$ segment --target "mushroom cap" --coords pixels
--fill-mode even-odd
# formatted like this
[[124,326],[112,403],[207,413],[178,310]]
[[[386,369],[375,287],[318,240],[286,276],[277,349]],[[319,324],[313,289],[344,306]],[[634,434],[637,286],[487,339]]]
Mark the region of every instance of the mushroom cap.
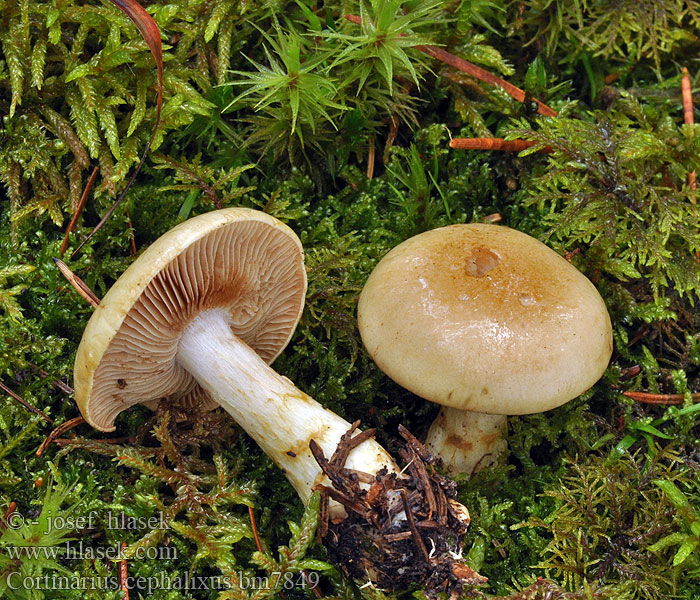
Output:
[[275,359],[288,343],[302,314],[307,284],[303,249],[298,238],[291,228],[266,213],[237,207],[209,212],[183,222],[162,236],[143,252],[112,286],[89,320],[76,354],[74,370],[75,399],[86,421],[98,430],[113,431],[116,416],[131,405],[171,396],[181,396],[185,404],[202,401],[214,405],[189,373],[175,363],[179,337],[185,326],[202,310],[223,308],[229,312],[231,330],[269,363]]
[[612,352],[612,329],[606,306],[592,283],[570,263],[535,238],[507,227],[488,224],[459,224],[428,231],[410,238],[390,251],[376,266],[361,293],[358,308],[358,323],[364,346],[380,368],[397,383],[424,398],[446,406],[490,414],[525,414],[545,411],[567,402],[594,384],[605,371]]

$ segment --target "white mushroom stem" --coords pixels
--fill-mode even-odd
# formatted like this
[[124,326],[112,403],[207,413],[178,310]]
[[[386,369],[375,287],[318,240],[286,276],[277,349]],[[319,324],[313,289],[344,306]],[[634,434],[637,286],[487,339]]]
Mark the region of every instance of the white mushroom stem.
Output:
[[[212,309],[199,313],[186,327],[181,337],[176,357],[176,363],[193,375],[210,396],[223,407],[285,473],[304,503],[308,503],[314,484],[327,482],[309,448],[309,441],[314,438],[329,460],[342,437],[352,425],[295,387],[289,379],[278,374],[247,345],[231,331],[227,312],[220,309]],[[398,473],[398,468],[391,456],[375,440],[367,440],[350,452],[345,467],[375,475],[383,466]]]
[[496,462],[498,455],[506,449],[507,445],[505,438],[507,423],[507,416],[472,412],[449,407],[442,407],[440,413],[431,426],[425,444],[428,450],[442,459],[447,470],[453,473],[465,473],[469,475]]

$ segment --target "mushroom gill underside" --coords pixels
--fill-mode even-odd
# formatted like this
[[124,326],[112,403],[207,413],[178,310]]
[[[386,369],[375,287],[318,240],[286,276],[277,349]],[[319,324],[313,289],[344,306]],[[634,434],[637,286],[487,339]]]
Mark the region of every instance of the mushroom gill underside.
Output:
[[303,300],[297,291],[301,285],[295,263],[299,254],[296,244],[286,235],[263,222],[238,220],[193,243],[157,274],[139,296],[109,344],[94,375],[90,404],[92,421],[101,428],[109,429],[118,413],[136,403],[150,404],[164,397],[182,398],[183,404],[191,404],[194,398],[209,409],[217,406],[199,387],[193,377],[178,366],[175,359],[181,332],[197,313],[206,308],[229,307],[229,322],[233,331],[269,364],[287,343]]

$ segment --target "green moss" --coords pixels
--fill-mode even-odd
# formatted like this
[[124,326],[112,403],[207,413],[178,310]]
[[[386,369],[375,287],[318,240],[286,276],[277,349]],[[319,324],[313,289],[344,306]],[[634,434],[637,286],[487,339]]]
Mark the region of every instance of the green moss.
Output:
[[570,62],[585,52],[594,57],[613,58],[622,65],[630,65],[643,60],[651,60],[656,69],[660,69],[662,55],[671,55],[684,46],[696,46],[698,41],[697,35],[700,24],[700,16],[692,2],[684,0],[625,0],[621,1],[599,0],[590,1],[570,0],[555,2],[544,0],[530,0],[511,7],[520,13],[513,29],[517,34],[524,36],[527,44],[538,44],[549,56],[564,55]]
[[[471,564],[490,579],[483,594],[509,600],[698,597],[698,403],[700,388],[699,211],[686,174],[700,169],[697,131],[682,123],[679,64],[692,67],[697,51],[697,16],[688,2],[637,3],[465,1],[436,4],[413,2],[174,2],[149,5],[165,41],[165,105],[156,147],[121,208],[68,265],[101,297],[133,260],[132,240],[139,252],[182,219],[224,205],[245,205],[270,212],[297,230],[306,249],[309,283],[307,306],[294,338],[274,366],[330,409],[378,429],[378,439],[392,449],[399,422],[420,436],[438,409],[390,381],[367,356],[356,328],[356,300],[373,266],[390,248],[418,232],[452,223],[494,220],[545,239],[591,278],[606,301],[613,322],[615,351],[604,379],[577,400],[546,414],[510,418],[508,453],[498,465],[459,483],[459,497],[472,512],[472,525],[464,552]],[[4,115],[0,137],[0,376],[4,385],[51,418],[52,424],[4,393],[0,405],[0,514],[13,501],[19,514],[35,519],[46,502],[61,514],[95,518],[93,527],[61,532],[93,548],[173,549],[173,555],[128,559],[129,574],[135,577],[236,576],[239,586],[193,590],[151,589],[155,599],[273,597],[275,590],[254,590],[255,580],[277,572],[319,574],[322,597],[403,598],[349,582],[324,564],[324,550],[312,542],[315,508],[304,509],[282,473],[225,414],[193,415],[182,421],[166,401],[155,414],[139,406],[118,417],[116,433],[104,436],[80,424],[37,457],[36,450],[52,429],[79,414],[69,393],[73,357],[91,310],[54,267],[67,222],[93,165],[101,167],[97,185],[70,239],[70,249],[87,235],[124,184],[151,132],[155,117],[152,58],[130,21],[112,5],[0,1],[0,110]],[[430,41],[494,71],[561,110],[558,118],[542,119],[501,91],[430,61],[415,47]],[[12,535],[0,536],[0,567],[116,578],[119,561],[57,558],[57,564],[8,563]],[[516,155],[449,150],[450,135],[506,135],[528,138],[554,151]],[[12,590],[17,598],[121,598],[119,589],[98,590]],[[166,515],[170,527],[109,528],[109,514],[137,518]],[[621,394],[628,390],[680,395],[680,406],[644,405]],[[287,600],[316,597],[304,580],[295,579]],[[252,508],[264,551],[257,551],[248,508]],[[342,18],[363,13],[362,27]]]
[[551,150],[546,162],[546,170],[537,172],[538,181],[530,188],[526,203],[538,203],[541,208],[547,207],[544,223],[552,226],[548,233],[563,242],[562,247],[568,250],[586,245],[590,267],[607,273],[618,280],[626,281],[645,278],[655,296],[672,284],[675,293],[683,294],[694,293],[700,286],[700,269],[693,255],[700,247],[700,217],[692,209],[692,191],[686,186],[687,174],[696,168],[697,142],[687,129],[675,124],[662,112],[651,106],[644,106],[630,96],[624,95],[615,103],[615,110],[577,117],[542,120],[537,130],[520,126],[510,134],[537,142],[529,152],[544,148]]
[[676,509],[658,481],[675,488],[674,481],[683,481],[683,485],[692,485],[693,475],[676,454],[663,451],[650,460],[648,456],[625,454],[613,460],[601,455],[591,455],[586,459],[566,459],[571,470],[555,488],[550,487],[544,493],[556,501],[553,510],[543,518],[536,517],[517,527],[543,528],[552,535],[537,566],[548,576],[557,575],[571,591],[595,584],[610,598],[666,598],[678,594],[682,583],[685,590],[685,577],[690,574],[686,569],[668,568],[668,556],[660,551],[659,541],[676,529]]

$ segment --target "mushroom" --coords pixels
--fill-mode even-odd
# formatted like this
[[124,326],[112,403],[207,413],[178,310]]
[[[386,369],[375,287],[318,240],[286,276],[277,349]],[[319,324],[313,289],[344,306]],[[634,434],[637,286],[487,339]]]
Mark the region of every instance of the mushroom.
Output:
[[386,588],[422,582],[428,595],[442,591],[456,597],[465,586],[481,585],[485,580],[461,561],[461,547],[469,520],[468,511],[453,498],[457,494],[453,483],[424,466],[430,458],[417,440],[404,431],[408,474],[400,472],[393,458],[372,438],[373,430],[361,431],[308,396],[268,365],[288,343],[302,312],[307,285],[301,243],[290,228],[265,213],[243,208],[230,208],[204,214],[184,222],[157,240],[126,270],[100,302],[87,325],[75,359],[74,385],[76,401],[86,421],[98,430],[111,431],[118,413],[134,404],[174,395],[183,406],[204,402],[221,405],[284,472],[306,505],[316,489],[320,490],[319,533],[344,572],[351,577],[370,577]]
[[422,397],[442,405],[441,411],[427,434],[426,447],[441,457],[449,470],[468,473],[492,463],[506,446],[504,437],[507,416],[547,411],[573,399],[594,384],[605,371],[612,352],[612,333],[610,319],[604,303],[593,284],[571,264],[541,242],[521,232],[503,226],[487,224],[457,224],[421,233],[396,246],[375,267],[361,293],[358,308],[358,324],[364,345],[381,370],[400,385]]
[[[285,473],[305,504],[324,477],[308,445],[313,438],[326,456],[332,455],[342,435],[350,429],[350,424],[309,397],[268,365],[285,348],[302,314],[307,284],[301,242],[290,228],[266,213],[244,208],[229,208],[201,215],[180,224],[157,240],[126,270],[100,302],[87,325],[75,359],[74,379],[75,399],[86,421],[100,431],[114,431],[114,420],[121,411],[137,403],[151,401],[168,396],[181,396],[185,404],[202,401],[221,405]],[[371,438],[355,447],[344,466],[373,474],[385,467],[391,472],[399,471],[392,457]]]

